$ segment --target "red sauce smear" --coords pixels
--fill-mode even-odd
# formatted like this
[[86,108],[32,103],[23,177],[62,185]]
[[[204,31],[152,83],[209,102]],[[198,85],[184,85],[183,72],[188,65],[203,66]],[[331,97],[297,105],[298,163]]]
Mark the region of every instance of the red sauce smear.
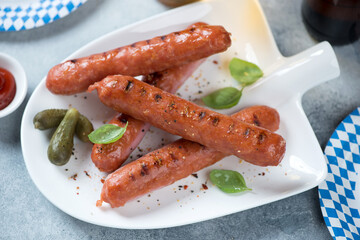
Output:
[[0,69],[0,110],[4,109],[6,107],[11,103],[15,96],[16,90],[15,78],[13,76],[10,72],[5,69],[1,68]]

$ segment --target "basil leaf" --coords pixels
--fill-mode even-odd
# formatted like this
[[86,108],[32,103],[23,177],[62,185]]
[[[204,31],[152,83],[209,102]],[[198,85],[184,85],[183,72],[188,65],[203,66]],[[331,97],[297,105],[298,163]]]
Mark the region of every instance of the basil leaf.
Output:
[[254,64],[237,58],[233,58],[230,62],[229,66],[230,72],[232,77],[238,81],[243,87],[246,86],[253,84],[256,81],[263,76],[263,72],[262,71],[258,66]]
[[210,173],[210,180],[221,190],[226,193],[235,193],[242,192],[248,190],[253,190],[246,186],[245,180],[241,174],[235,171],[229,170],[212,170]]
[[230,108],[236,105],[239,101],[242,95],[242,90],[238,90],[237,88],[231,87],[227,87],[217,90],[202,98],[203,103],[204,102],[206,106],[216,109],[225,109]]
[[112,143],[120,139],[124,134],[128,125],[128,121],[125,126],[124,128],[111,124],[106,124],[97,129],[89,134],[88,136],[90,141],[97,144],[107,144]]

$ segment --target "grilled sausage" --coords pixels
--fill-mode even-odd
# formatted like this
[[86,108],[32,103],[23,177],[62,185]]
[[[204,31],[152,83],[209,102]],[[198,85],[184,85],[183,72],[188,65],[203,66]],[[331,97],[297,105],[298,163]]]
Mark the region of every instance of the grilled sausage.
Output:
[[[103,200],[108,203],[113,207],[123,206],[126,202],[158,189],[169,185],[198,171],[219,161],[227,155],[194,142],[180,139],[148,154],[122,167],[107,177],[102,188],[101,199],[98,203],[100,206]],[[236,113],[231,117],[266,128],[273,131],[277,130],[279,125],[279,116],[276,110],[265,106],[254,106]]]
[[[106,144],[94,144],[92,151],[91,158],[96,167],[101,171],[106,172],[112,172],[119,168],[126,160],[131,153],[137,146],[145,135],[149,128],[150,124],[142,122],[124,114],[118,113],[110,120],[109,124],[113,124],[117,126],[124,127],[126,122],[128,122],[127,130],[123,137],[114,143]],[[181,66],[155,73],[153,73],[143,77],[143,81],[162,89],[171,93],[175,93],[180,86],[184,83],[205,59],[201,59]],[[198,22],[189,26],[189,28],[202,26],[207,24],[202,22]]]
[[[145,135],[151,125],[149,124],[138,120],[124,114],[119,113],[108,123],[123,127],[128,122],[127,130],[121,139],[113,143],[107,144],[94,144],[92,151],[91,158],[96,167],[101,171],[106,172],[112,172],[119,168],[126,160],[133,150],[135,150],[137,146]],[[168,92],[175,93],[180,86],[184,83],[205,59],[203,59],[178,67],[163,71],[158,73],[148,75],[142,80]]]
[[59,94],[68,95],[84,91],[92,84],[104,78],[109,75],[120,74],[133,76],[146,75],[183,65],[209,56],[226,50],[231,44],[230,34],[221,26],[200,25],[202,26],[189,28],[179,32],[170,33],[170,34],[139,42],[102,53],[96,54],[86,57],[70,60],[55,66],[50,70],[47,76],[46,83],[47,88],[54,94]]
[[144,76],[143,81],[147,83],[163,90],[170,93],[175,93],[182,85],[192,74],[205,60],[206,59],[203,59],[196,61],[182,66],[170,69],[160,72],[158,72]]
[[119,168],[126,160],[128,157],[136,148],[141,141],[151,125],[142,121],[133,118],[125,114],[119,113],[115,117],[109,121],[109,123],[120,127],[124,127],[128,121],[128,125],[125,134],[117,141],[113,143],[107,144],[94,144],[92,149],[91,158],[96,167],[101,171],[106,172],[112,172]]
[[110,76],[99,82],[89,87],[89,91],[97,89],[98,95],[102,102],[116,111],[125,113],[135,118],[151,124],[172,134],[178,135],[188,140],[196,142],[229,155],[235,155],[253,164],[261,166],[275,166],[279,164],[285,153],[285,140],[279,135],[271,132],[265,129],[254,126],[199,106],[174,95],[140,81],[132,77],[126,76],[117,75]]

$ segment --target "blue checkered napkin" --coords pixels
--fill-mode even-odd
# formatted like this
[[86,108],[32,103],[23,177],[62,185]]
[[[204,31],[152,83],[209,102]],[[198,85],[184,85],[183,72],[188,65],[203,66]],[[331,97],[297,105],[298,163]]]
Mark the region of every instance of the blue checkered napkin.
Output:
[[320,184],[318,189],[321,208],[325,222],[330,232],[334,239],[353,239],[360,240],[360,112],[360,106],[343,120],[334,132],[329,141],[325,149],[325,156],[327,160],[328,172],[327,178]]
[[[39,0],[30,4],[23,3],[24,1],[18,5],[14,4],[10,6],[4,6],[0,1],[0,31],[15,31],[31,29],[37,27],[39,27],[52,22],[67,15],[71,12],[75,10],[87,0]],[[17,2],[14,0],[15,4]]]

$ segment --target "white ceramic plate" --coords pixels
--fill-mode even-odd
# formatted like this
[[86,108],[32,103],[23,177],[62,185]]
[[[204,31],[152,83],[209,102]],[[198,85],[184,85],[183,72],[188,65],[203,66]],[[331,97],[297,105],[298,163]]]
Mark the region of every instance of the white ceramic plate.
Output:
[[79,7],[87,0],[0,0],[0,31],[15,31],[26,30],[42,26],[49,23],[66,16],[77,9]]
[[[118,209],[111,209],[107,204],[99,208],[94,205],[99,198],[102,185],[100,179],[105,176],[94,167],[90,159],[91,145],[76,141],[74,155],[68,164],[62,167],[57,167],[49,163],[46,153],[51,133],[35,130],[32,125],[32,119],[37,112],[50,108],[66,108],[71,105],[90,118],[96,128],[100,126],[113,115],[113,111],[103,106],[97,98],[96,93],[85,93],[67,97],[52,95],[46,88],[44,79],[32,94],[24,113],[21,130],[21,139],[24,159],[31,178],[42,193],[55,205],[68,214],[87,222],[110,227],[144,229],[177,226],[201,221],[241,211],[291,196],[317,186],[326,177],[326,166],[322,151],[301,106],[301,96],[309,88],[339,75],[339,70],[336,58],[329,44],[323,43],[290,58],[285,58],[279,53],[259,3],[253,0],[231,0],[225,1],[216,0],[201,2],[173,10],[118,30],[92,42],[73,54],[68,59],[84,56],[182,29],[197,21],[202,21],[223,26],[232,33],[233,45],[227,52],[209,58],[178,92],[185,98],[198,98],[218,88],[237,84],[231,78],[227,69],[228,63],[234,56],[256,63],[263,69],[265,77],[244,91],[243,98],[238,106],[222,112],[228,114],[233,113],[246,106],[257,104],[265,104],[277,109],[281,117],[281,124],[279,132],[287,141],[286,155],[280,166],[263,168],[248,164],[235,157],[229,157],[210,167],[198,172],[198,178],[190,176],[174,184],[133,201]],[[223,193],[208,181],[208,171],[217,168],[237,170],[243,174],[252,192],[233,195]],[[147,148],[154,149],[177,138],[153,127],[141,144],[142,153],[138,150],[132,154],[134,159],[139,154],[147,153]],[[187,189],[179,190],[179,185],[188,185]],[[203,183],[207,183],[208,191],[202,188]],[[77,173],[76,181],[70,177]],[[85,170],[91,177],[87,176]]]

